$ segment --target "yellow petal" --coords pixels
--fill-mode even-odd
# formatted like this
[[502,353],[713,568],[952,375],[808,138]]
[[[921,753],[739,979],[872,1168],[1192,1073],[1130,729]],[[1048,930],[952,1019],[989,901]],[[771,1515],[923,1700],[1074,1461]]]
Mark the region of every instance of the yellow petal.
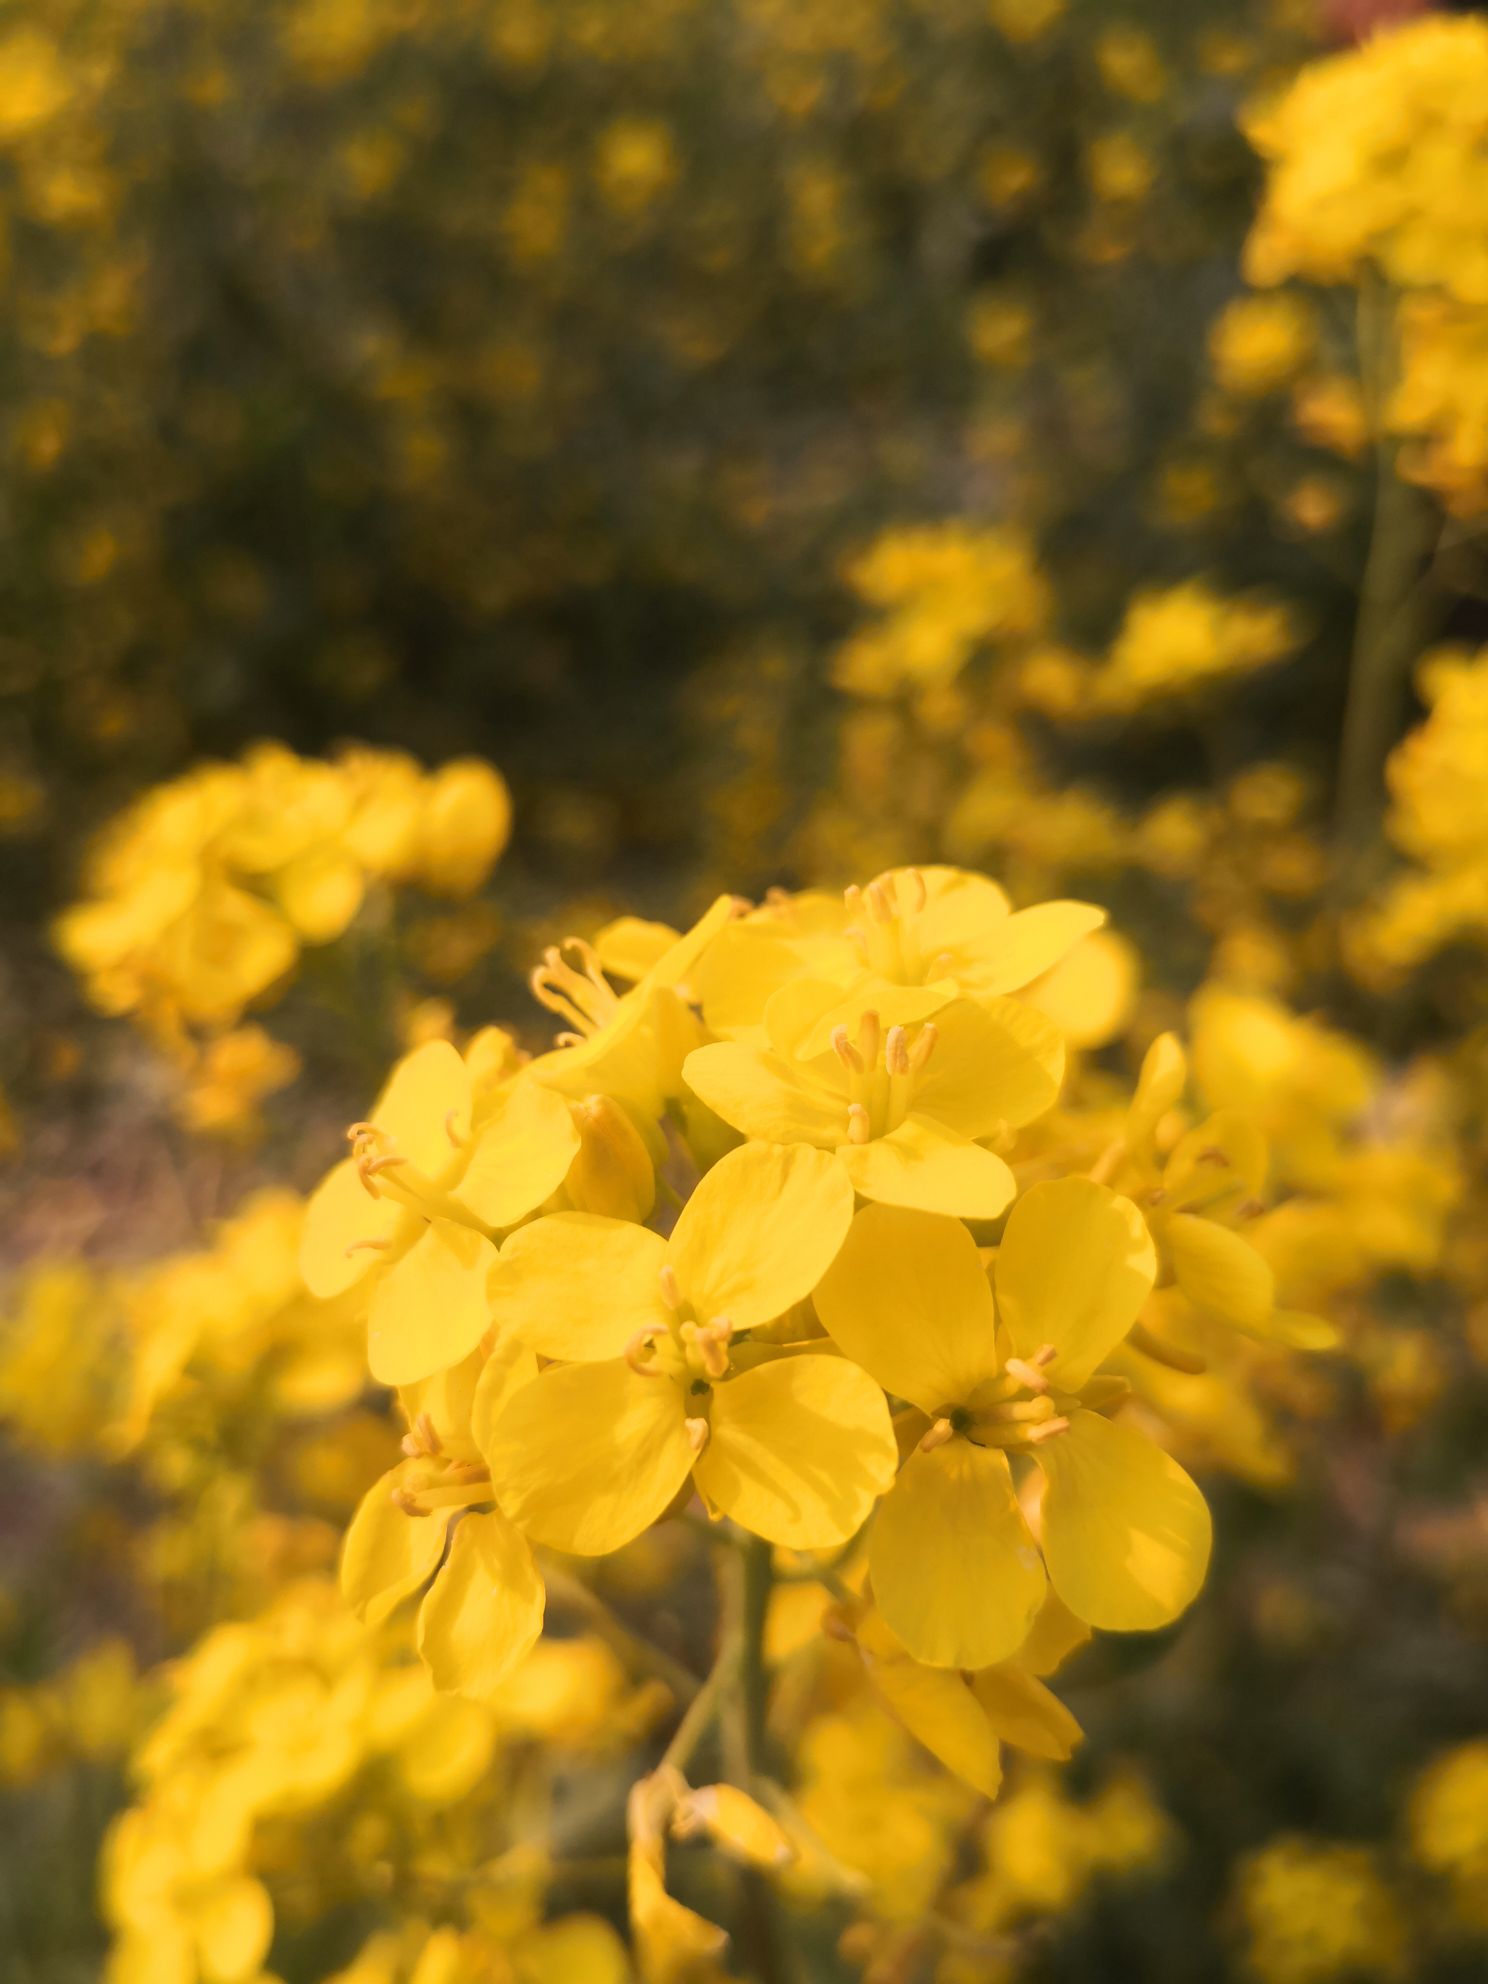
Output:
[[685,1428],[686,1410],[680,1390],[666,1377],[639,1376],[622,1360],[551,1367],[510,1399],[493,1424],[487,1454],[500,1504],[517,1524],[540,1543],[581,1555],[602,1555],[621,1547],[658,1519],[687,1478],[695,1456]]
[[371,1113],[371,1120],[411,1165],[435,1178],[448,1167],[455,1150],[450,1138],[468,1136],[471,1098],[469,1074],[457,1050],[446,1039],[426,1042],[400,1061]]
[[876,1611],[869,1611],[857,1629],[857,1642],[872,1684],[900,1721],[942,1764],[988,1797],[996,1797],[1002,1780],[1000,1746],[995,1731],[961,1673],[927,1665],[912,1659]]
[[744,1864],[777,1869],[797,1858],[794,1844],[776,1819],[745,1792],[730,1784],[712,1784],[687,1792],[679,1801],[671,1823],[676,1837],[692,1838],[702,1833],[732,1858]]
[[374,1199],[360,1180],[355,1163],[348,1157],[329,1172],[308,1202],[300,1239],[299,1269],[311,1294],[329,1300],[351,1288],[382,1258],[378,1247],[358,1248],[357,1243],[364,1240],[387,1241],[406,1214],[391,1199]]
[[383,1476],[364,1496],[347,1529],[342,1546],[340,1577],[342,1593],[353,1610],[369,1625],[377,1625],[432,1576],[442,1557],[450,1512],[441,1510],[424,1517],[412,1517],[394,1504],[390,1496],[409,1469],[408,1463]]
[[887,1390],[932,1414],[965,1401],[997,1368],[994,1310],[985,1274],[972,1237],[958,1221],[922,1211],[872,1204],[860,1211],[837,1258],[816,1292],[815,1307],[833,1341]]
[[1196,1308],[1240,1330],[1262,1335],[1276,1303],[1273,1271],[1256,1250],[1239,1235],[1213,1221],[1189,1214],[1175,1214],[1161,1225],[1164,1248],[1181,1291]]
[[1316,1352],[1337,1349],[1343,1340],[1336,1325],[1327,1319],[1300,1311],[1277,1309],[1272,1311],[1264,1328],[1257,1333],[1265,1340],[1282,1344],[1290,1348]]
[[328,943],[342,934],[357,915],[364,897],[364,876],[360,864],[344,851],[326,845],[299,857],[280,872],[274,888],[281,906],[292,925],[310,944]]
[[[987,878],[972,871],[937,865],[919,870],[927,897],[913,924],[918,949],[926,962],[947,950],[958,953],[969,946],[984,945],[1007,922],[1011,904],[1003,891]],[[906,878],[897,891],[902,894],[915,886],[902,869],[897,874]]]
[[641,978],[658,965],[681,939],[679,934],[672,926],[627,915],[615,919],[600,930],[594,940],[601,967],[607,976],[633,982]]
[[495,1098],[477,1134],[469,1162],[455,1189],[455,1196],[488,1226],[499,1229],[511,1226],[545,1202],[562,1183],[581,1140],[564,1097],[536,1083],[518,1078]]
[[414,1247],[376,1279],[369,1312],[368,1361],[374,1379],[386,1385],[410,1384],[458,1363],[475,1347],[489,1323],[488,1280],[497,1257],[493,1244],[473,1230],[436,1220]]
[[610,1923],[597,1916],[571,1913],[523,1933],[511,1956],[515,1967],[513,1984],[631,1984],[632,1972],[623,1942]]
[[1050,1369],[1063,1389],[1078,1389],[1130,1330],[1155,1282],[1157,1255],[1141,1215],[1131,1202],[1089,1179],[1072,1177],[1035,1184],[1018,1201],[1008,1218],[994,1268],[998,1314],[1018,1355],[1026,1360],[1051,1343],[1059,1354]]
[[499,1509],[464,1515],[456,1527],[448,1558],[420,1608],[417,1633],[418,1649],[437,1687],[478,1699],[490,1697],[540,1637],[546,1596],[527,1541]]
[[754,1534],[795,1549],[828,1549],[847,1541],[865,1521],[877,1497],[893,1486],[898,1450],[882,1390],[862,1369],[840,1357],[813,1354],[779,1358],[713,1387],[710,1438],[694,1472],[697,1485],[710,1502]]
[[191,1938],[182,1923],[163,1915],[153,1919],[148,1928],[128,1928],[110,1945],[105,1962],[102,1984],[199,1984],[200,1970]]
[[668,1256],[684,1296],[701,1322],[727,1316],[739,1330],[769,1322],[812,1292],[837,1253],[852,1218],[853,1188],[833,1154],[803,1145],[750,1144],[728,1154],[704,1177],[685,1207],[670,1238]]
[[498,1338],[485,1360],[474,1389],[470,1415],[470,1434],[476,1448],[483,1456],[491,1444],[494,1425],[509,1399],[538,1376],[538,1363],[533,1351],[516,1337]]
[[732,1041],[720,1041],[697,1049],[687,1057],[682,1073],[690,1089],[720,1117],[748,1137],[784,1144],[800,1142],[831,1148],[843,1140],[847,1132],[848,1095],[814,1078],[804,1067]]
[[1018,1649],[1014,1659],[1015,1664],[1026,1672],[1039,1677],[1052,1675],[1076,1649],[1090,1641],[1090,1628],[1073,1614],[1053,1590],[1049,1589],[1028,1636]]
[[1001,1740],[1031,1755],[1057,1762],[1067,1759],[1083,1737],[1080,1725],[1063,1703],[1036,1677],[1015,1665],[1002,1665],[984,1670],[973,1677],[971,1685],[974,1696]]
[[1059,1032],[1044,1016],[1011,998],[984,1003],[962,999],[945,1006],[935,1017],[936,1045],[915,1085],[911,1102],[915,1115],[928,1116],[972,1139],[991,1135],[1003,1125],[1020,1127],[1047,1111],[1056,1099],[1064,1070],[1066,1048]]
[[565,1211],[545,1217],[519,1229],[504,1242],[491,1282],[491,1318],[501,1330],[514,1333],[542,1356],[585,1362],[616,1357],[641,1329],[666,1326],[668,1312],[662,1301],[659,1276],[668,1254],[665,1240],[643,1227],[597,1215]]
[[1187,1063],[1183,1048],[1176,1035],[1166,1031],[1154,1040],[1144,1056],[1135,1093],[1128,1114],[1125,1131],[1128,1147],[1139,1157],[1150,1154],[1156,1129],[1161,1121],[1181,1098],[1187,1082]]
[[1053,967],[1081,938],[1105,922],[1105,912],[1095,906],[1071,901],[1054,901],[1019,911],[1002,921],[974,949],[956,956],[953,969],[960,989],[984,997],[1016,992]]
[[1045,1574],[1018,1503],[1005,1454],[956,1437],[930,1451],[912,1452],[876,1516],[870,1543],[870,1567],[876,1601],[888,1627],[914,1657],[934,1667],[981,1668],[1009,1657],[1026,1636],[1045,1592]]
[[1085,1050],[1104,1046],[1125,1032],[1130,1022],[1140,985],[1141,963],[1137,950],[1126,938],[1103,928],[1082,938],[1066,956],[1018,996],[1053,1022],[1069,1046]]
[[1047,1482],[1042,1508],[1044,1552],[1050,1578],[1063,1603],[1092,1627],[1109,1630],[1151,1630],[1169,1623],[1189,1605],[1203,1583],[1211,1545],[1210,1511],[1196,1485],[1171,1457],[1131,1427],[1078,1411],[1066,1432],[1035,1450]]
[[274,1915],[269,1895],[261,1883],[245,1875],[214,1883],[201,1894],[192,1913],[192,1927],[196,1937],[203,1984],[242,1984],[257,1974],[273,1939]]
[[965,1219],[994,1219],[1004,1212],[1017,1190],[1013,1174],[1003,1158],[915,1111],[891,1133],[860,1145],[842,1144],[837,1152],[860,1196],[877,1202]]
[[628,1896],[631,1932],[644,1984],[688,1984],[688,1980],[715,1975],[710,1966],[728,1944],[727,1932],[667,1894],[661,1866],[656,1860],[633,1849],[629,1857]]

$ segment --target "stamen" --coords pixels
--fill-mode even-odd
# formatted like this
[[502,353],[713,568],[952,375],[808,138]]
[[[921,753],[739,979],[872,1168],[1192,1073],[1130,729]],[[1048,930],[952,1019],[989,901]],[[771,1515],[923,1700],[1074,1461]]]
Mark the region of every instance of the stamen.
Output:
[[892,877],[883,877],[875,880],[869,884],[865,893],[870,910],[876,919],[884,923],[892,922],[895,915],[895,906],[892,893]]
[[860,1074],[865,1071],[864,1062],[858,1051],[849,1041],[847,1026],[840,1024],[833,1028],[829,1037],[832,1048],[844,1066],[851,1073]]
[[923,1027],[909,1054],[909,1073],[918,1074],[925,1066],[933,1053],[938,1040],[938,1030],[933,1022],[927,1022]]
[[689,1444],[696,1455],[701,1455],[706,1447],[710,1436],[709,1422],[702,1418],[690,1417],[684,1420],[685,1429]]
[[650,1354],[655,1337],[659,1332],[657,1326],[647,1326],[635,1333],[628,1341],[622,1354],[627,1365],[638,1375],[649,1377],[663,1376],[662,1369]]
[[347,1140],[354,1145],[362,1139],[375,1139],[379,1133],[373,1123],[367,1120],[360,1120],[349,1125],[346,1131]]
[[928,1453],[949,1442],[954,1436],[954,1428],[950,1419],[946,1417],[941,1417],[936,1420],[918,1443],[918,1452]]
[[345,1248],[345,1257],[349,1258],[360,1251],[373,1250],[380,1251],[388,1249],[392,1243],[388,1239],[368,1237],[352,1243]]
[[855,1145],[864,1145],[871,1140],[872,1133],[870,1116],[866,1107],[860,1103],[852,1103],[848,1110],[848,1140]]
[[729,1362],[728,1348],[734,1333],[734,1326],[730,1318],[724,1316],[716,1319],[710,1324],[695,1331],[694,1339],[702,1359],[706,1375],[712,1379],[721,1379],[727,1374]]
[[1042,1370],[1034,1363],[1010,1356],[1005,1361],[1004,1368],[1028,1390],[1035,1393],[1046,1393],[1049,1388],[1049,1381]]
[[910,868],[904,872],[910,884],[914,899],[913,910],[916,914],[925,908],[928,898],[928,889],[922,872],[917,868]]
[[586,1037],[569,1029],[563,1029],[555,1037],[555,1045],[561,1048],[568,1048],[583,1045]]
[[1030,1444],[1038,1444],[1055,1437],[1069,1430],[1070,1422],[1067,1417],[1056,1417],[1028,1427],[1026,1431],[1026,1438]]
[[444,1120],[445,1132],[452,1147],[458,1150],[464,1147],[464,1139],[456,1132],[455,1123],[459,1113],[458,1109],[453,1108],[446,1113]]
[[889,1028],[885,1041],[884,1060],[886,1069],[890,1076],[905,1075],[910,1072],[910,1064],[905,1027],[896,1025]]
[[671,1263],[665,1263],[659,1271],[658,1276],[662,1298],[667,1307],[676,1313],[681,1307],[682,1299],[679,1285],[675,1270]]
[[400,1485],[394,1487],[390,1493],[390,1500],[394,1506],[407,1516],[418,1518],[426,1517],[430,1512],[407,1489]]

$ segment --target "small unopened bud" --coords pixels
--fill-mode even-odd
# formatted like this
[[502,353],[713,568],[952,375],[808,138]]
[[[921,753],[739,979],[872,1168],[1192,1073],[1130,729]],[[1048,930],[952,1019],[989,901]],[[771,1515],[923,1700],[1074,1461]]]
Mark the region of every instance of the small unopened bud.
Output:
[[567,1192],[576,1210],[634,1222],[646,1220],[656,1200],[654,1167],[644,1142],[625,1108],[608,1096],[593,1095],[573,1107],[572,1114],[582,1142],[567,1171]]

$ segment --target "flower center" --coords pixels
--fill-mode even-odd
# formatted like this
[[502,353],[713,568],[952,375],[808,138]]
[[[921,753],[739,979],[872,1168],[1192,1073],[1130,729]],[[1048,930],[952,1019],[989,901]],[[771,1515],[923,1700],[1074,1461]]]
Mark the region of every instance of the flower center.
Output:
[[847,1115],[848,1140],[858,1145],[896,1129],[910,1112],[915,1085],[934,1051],[939,1032],[932,1021],[921,1026],[912,1045],[905,1027],[897,1024],[883,1032],[877,1011],[865,1011],[860,1018],[856,1044],[844,1024],[833,1029],[830,1044],[847,1073],[849,1101]]

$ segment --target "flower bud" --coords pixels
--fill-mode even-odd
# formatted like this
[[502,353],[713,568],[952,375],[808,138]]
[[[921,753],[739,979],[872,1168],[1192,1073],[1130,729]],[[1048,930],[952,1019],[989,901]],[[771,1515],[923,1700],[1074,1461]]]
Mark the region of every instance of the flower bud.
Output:
[[624,1107],[607,1096],[593,1095],[573,1107],[573,1116],[582,1141],[567,1173],[566,1188],[574,1207],[579,1211],[638,1222],[647,1219],[655,1200],[655,1179],[651,1158],[639,1133]]

